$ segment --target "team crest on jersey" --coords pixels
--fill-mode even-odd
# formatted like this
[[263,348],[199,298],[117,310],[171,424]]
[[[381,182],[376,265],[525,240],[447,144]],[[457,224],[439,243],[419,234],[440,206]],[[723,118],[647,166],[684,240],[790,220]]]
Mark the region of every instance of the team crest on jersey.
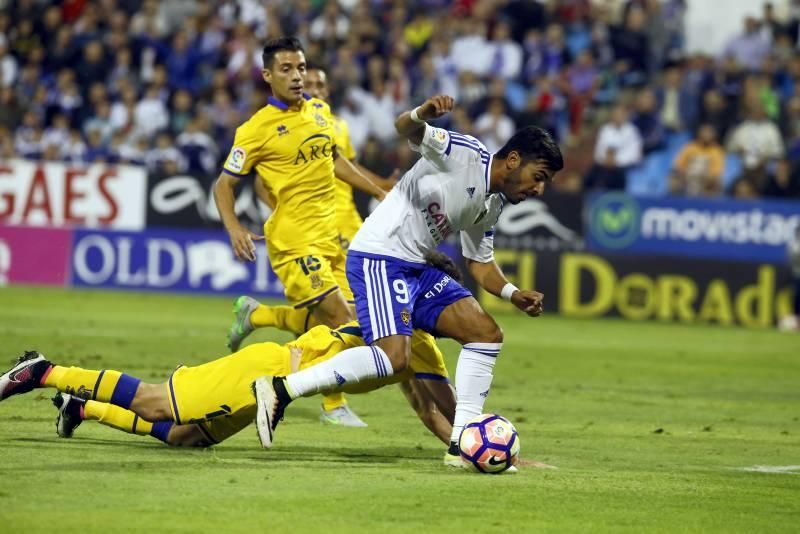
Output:
[[231,151],[226,165],[228,169],[234,172],[242,172],[246,159],[246,152],[243,148],[239,147],[234,147]]
[[289,133],[288,128],[284,125],[282,124],[277,127],[277,131],[279,136],[282,136]]
[[319,113],[316,113],[315,116],[316,121],[318,125],[322,127],[326,127],[328,124],[324,117]]
[[319,274],[313,274],[310,276],[310,280],[312,289],[316,289],[321,288],[323,284]]
[[400,312],[400,317],[404,325],[408,326],[411,318],[409,310],[405,308]]

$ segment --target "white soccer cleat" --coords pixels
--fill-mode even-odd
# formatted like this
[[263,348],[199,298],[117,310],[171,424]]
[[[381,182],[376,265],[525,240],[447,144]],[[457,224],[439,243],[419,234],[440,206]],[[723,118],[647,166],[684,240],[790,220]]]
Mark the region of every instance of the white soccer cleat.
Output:
[[257,412],[256,417],[256,426],[259,439],[264,448],[270,448],[272,444],[275,428],[282,417],[285,406],[280,403],[272,383],[274,377],[269,376],[259,378],[251,385],[255,396]]
[[349,406],[345,404],[327,412],[322,406],[320,416],[320,420],[323,424],[330,425],[352,427],[366,427],[369,425],[362,420],[358,416]]
[[468,464],[464,461],[460,455],[454,455],[447,451],[444,456],[443,463],[446,466],[455,468],[459,468],[463,469],[468,468]]

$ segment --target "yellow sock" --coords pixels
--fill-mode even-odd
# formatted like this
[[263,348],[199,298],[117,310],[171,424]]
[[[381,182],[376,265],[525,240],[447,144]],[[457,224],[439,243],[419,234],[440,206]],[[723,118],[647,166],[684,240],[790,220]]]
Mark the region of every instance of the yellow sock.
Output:
[[129,408],[140,382],[137,378],[112,370],[90,370],[77,367],[64,367],[55,365],[49,372],[44,380],[44,385],[84,399],[108,403],[112,403],[125,409]]
[[141,418],[133,412],[111,404],[89,400],[86,403],[83,409],[83,418],[86,420],[95,420],[104,425],[130,433],[140,435],[149,435],[154,424]]
[[347,404],[343,393],[339,392],[323,396],[323,403],[322,403],[324,411],[331,411],[335,409],[346,405]]
[[302,308],[296,309],[291,306],[271,306],[261,305],[250,315],[250,320],[252,325],[257,328],[264,327],[272,327],[298,335],[304,334],[307,330],[318,324],[311,313],[307,308]]

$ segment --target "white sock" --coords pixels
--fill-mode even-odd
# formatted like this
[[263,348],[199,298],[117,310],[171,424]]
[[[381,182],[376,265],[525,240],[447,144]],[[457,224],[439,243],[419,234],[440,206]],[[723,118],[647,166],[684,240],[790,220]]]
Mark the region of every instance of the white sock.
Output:
[[472,419],[483,413],[483,407],[490,388],[493,376],[493,368],[503,343],[470,343],[463,346],[457,364],[455,376],[455,385],[457,397],[457,404],[451,438],[451,442],[457,442],[464,425]]
[[386,354],[379,346],[362,346],[345,350],[330,359],[286,376],[290,395],[294,398],[323,391],[335,390],[340,389],[346,383],[352,384],[367,380],[387,377],[393,374],[391,362]]

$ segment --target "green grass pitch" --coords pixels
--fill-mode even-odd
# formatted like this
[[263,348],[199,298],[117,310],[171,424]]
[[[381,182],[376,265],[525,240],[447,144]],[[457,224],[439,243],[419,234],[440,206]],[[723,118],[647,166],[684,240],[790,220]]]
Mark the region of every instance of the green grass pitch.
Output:
[[[151,438],[127,435],[93,422],[83,423],[72,440],[57,439],[49,389],[0,402],[0,532],[96,532],[125,531],[242,532],[287,530],[295,532],[564,532],[797,532],[800,527],[800,470],[781,474],[743,471],[751,466],[800,466],[800,336],[767,331],[600,320],[572,320],[551,316],[532,319],[516,314],[497,317],[507,336],[486,409],[509,417],[520,431],[523,458],[555,464],[557,470],[522,469],[517,476],[485,476],[447,470],[440,463],[443,446],[422,427],[395,386],[349,400],[370,426],[365,429],[328,428],[318,422],[318,399],[304,399],[291,407],[272,451],[261,450],[252,426],[222,445],[206,450],[169,449]],[[231,298],[23,288],[0,288],[0,343],[4,370],[23,349],[38,349],[56,362],[95,368],[116,368],[150,381],[161,381],[178,363],[195,364],[223,355],[225,333],[231,318]],[[447,341],[442,343],[452,374],[459,347]],[[257,332],[256,339],[288,340],[285,334]]]

